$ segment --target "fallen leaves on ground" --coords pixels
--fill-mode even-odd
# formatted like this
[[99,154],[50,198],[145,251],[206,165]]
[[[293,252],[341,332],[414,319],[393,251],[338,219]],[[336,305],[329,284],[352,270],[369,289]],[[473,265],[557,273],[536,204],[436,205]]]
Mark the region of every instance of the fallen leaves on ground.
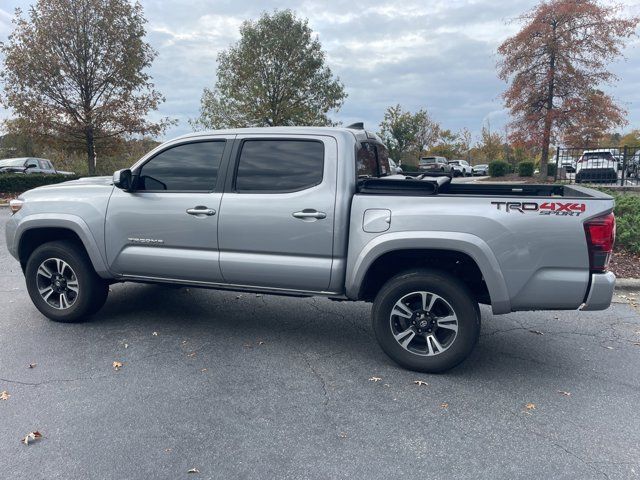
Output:
[[535,410],[536,408],[535,404],[533,403],[527,403],[525,406],[526,410],[530,411],[531,410]]
[[381,379],[383,378],[374,376],[370,378],[369,377],[369,381],[373,382],[377,382],[383,380]]
[[347,438],[347,433],[345,432],[340,432],[339,434],[339,438]]
[[42,434],[38,431],[34,431],[29,433],[21,440],[21,443],[23,443],[28,446],[31,443],[42,438]]
[[570,396],[571,394],[571,393],[566,391],[558,390],[558,393],[564,396]]
[[537,335],[544,335],[544,333],[540,331],[536,330],[529,330],[529,332]]
[[206,368],[202,368],[204,369],[201,369],[202,374],[203,373],[208,371],[208,369]]
[[123,363],[118,361],[114,361],[112,364],[114,370],[119,371],[119,369],[123,367]]
[[248,343],[246,343],[242,345],[244,346],[242,347],[247,348],[252,348],[252,345]]
[[428,383],[424,381],[420,380],[417,380],[413,381],[413,383],[419,386],[428,386]]
[[259,341],[258,340],[257,345],[262,346],[260,345],[265,345],[265,342],[263,341]]
[[36,367],[37,365],[37,363],[30,363],[28,366],[29,369],[32,369]]
[[152,336],[158,336],[158,332],[157,331],[153,331],[155,332],[152,332]]
[[194,468],[192,468],[188,470],[187,473],[191,474],[195,474],[200,473],[198,469]]
[[195,357],[197,355],[197,351],[196,353],[195,351],[190,353],[186,356],[191,357]]
[[449,407],[449,404],[445,402],[440,404],[441,408],[446,409]]
[[613,347],[609,346],[604,346],[603,348],[610,350],[613,350]]
[[0,400],[1,400],[5,401],[9,399],[11,395],[6,391],[2,391],[1,393],[0,391]]
[[125,350],[126,349],[128,348],[128,344],[126,342],[124,345]]

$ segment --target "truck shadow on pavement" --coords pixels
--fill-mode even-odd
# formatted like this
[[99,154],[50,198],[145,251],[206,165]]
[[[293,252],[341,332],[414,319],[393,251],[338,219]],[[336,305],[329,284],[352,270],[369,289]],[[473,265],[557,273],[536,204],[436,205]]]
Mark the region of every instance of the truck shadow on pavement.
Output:
[[[352,367],[373,372],[404,371],[387,358],[377,345],[370,324],[370,305],[360,302],[333,302],[327,299],[283,297],[188,288],[176,288],[154,285],[114,285],[108,303],[90,322],[93,328],[130,332],[136,335],[158,332],[178,345],[185,338],[200,344],[199,351],[215,357],[235,348],[246,350],[261,347],[275,357],[302,354],[306,360],[321,363],[327,359],[341,359]],[[535,369],[537,377],[548,375],[553,378],[589,371],[586,365],[592,362],[591,356],[599,356],[608,351],[606,342],[620,342],[619,338],[609,338],[600,325],[595,332],[590,332],[590,323],[583,318],[591,314],[572,312],[524,312],[494,318],[489,309],[482,307],[482,335],[474,353],[463,363],[446,374],[450,378],[471,376],[490,377],[498,376],[504,381],[521,380],[523,372]],[[558,315],[567,316],[560,323]],[[411,372],[406,375],[421,375]]]

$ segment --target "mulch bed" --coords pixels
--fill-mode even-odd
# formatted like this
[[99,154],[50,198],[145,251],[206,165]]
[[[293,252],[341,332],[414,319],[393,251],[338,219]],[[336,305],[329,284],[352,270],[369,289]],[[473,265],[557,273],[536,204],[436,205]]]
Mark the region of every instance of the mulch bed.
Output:
[[[537,176],[531,177],[520,177],[517,173],[513,173],[500,177],[490,177],[484,178],[477,180],[480,182],[515,182],[525,184],[538,184],[541,182]],[[554,183],[554,177],[550,176],[547,179],[547,183]]]
[[640,254],[636,254],[622,250],[615,250],[613,253],[609,267],[612,272],[619,278],[640,278]]

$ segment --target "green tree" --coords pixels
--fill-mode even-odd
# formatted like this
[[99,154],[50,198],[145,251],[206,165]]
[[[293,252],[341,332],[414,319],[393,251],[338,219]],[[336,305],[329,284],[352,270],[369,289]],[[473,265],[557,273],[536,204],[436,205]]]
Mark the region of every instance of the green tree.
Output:
[[129,134],[155,135],[163,132],[170,122],[166,119],[156,122],[145,120],[148,112],[155,110],[164,99],[153,87],[150,76],[144,71],[151,65],[157,53],[144,41],[146,21],[139,3],[132,4],[126,0],[39,0],[29,10],[28,18],[24,18],[20,9],[16,9],[13,21],[14,29],[6,43],[0,44],[0,52],[4,57],[4,68],[0,75],[4,88],[4,94],[0,96],[1,103],[15,114],[10,126],[11,130],[85,149],[89,174],[95,174],[98,145],[107,148],[111,142]]
[[491,131],[490,125],[488,126],[483,126],[482,128],[480,141],[476,144],[476,150],[483,161],[488,162],[503,159],[504,147],[503,137],[497,131]]
[[306,19],[300,19],[290,10],[263,14],[258,21],[245,21],[240,28],[241,38],[236,44],[218,55],[217,80],[213,89],[205,89],[202,98],[199,118],[189,121],[194,129],[289,125],[329,125],[333,123],[327,115],[329,111],[340,109],[347,95],[339,78],[335,78],[325,62],[325,54],[318,39],[314,37]]
[[390,156],[396,160],[405,159],[408,155],[419,156],[421,152],[429,149],[436,141],[439,135],[440,129],[439,125],[433,121],[426,110],[422,109],[414,114],[408,111],[404,111],[400,104],[386,108],[383,120],[380,124],[380,135],[389,150]]

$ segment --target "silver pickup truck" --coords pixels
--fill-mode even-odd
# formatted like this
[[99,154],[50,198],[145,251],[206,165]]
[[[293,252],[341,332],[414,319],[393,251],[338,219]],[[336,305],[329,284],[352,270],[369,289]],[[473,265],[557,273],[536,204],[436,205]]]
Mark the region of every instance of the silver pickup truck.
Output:
[[13,213],[6,228],[8,250],[21,264],[33,304],[49,319],[65,322],[79,321],[99,310],[106,301],[110,282],[152,282],[297,296],[323,296],[335,299],[372,302],[373,329],[382,349],[402,367],[436,373],[453,367],[467,357],[478,340],[480,328],[479,304],[490,304],[494,315],[522,310],[561,309],[601,310],[610,306],[616,277],[606,270],[615,237],[614,201],[610,196],[583,187],[555,185],[458,184],[445,177],[391,175],[386,148],[377,136],[361,128],[278,127],[206,132],[186,135],[157,147],[129,169],[116,172],[112,178],[86,178],[31,190],[10,203]]

